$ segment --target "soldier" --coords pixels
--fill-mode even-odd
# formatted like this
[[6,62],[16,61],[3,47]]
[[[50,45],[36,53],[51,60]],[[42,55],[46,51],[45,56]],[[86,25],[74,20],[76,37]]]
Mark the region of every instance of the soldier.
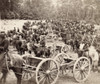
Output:
[[9,49],[8,48],[9,43],[7,39],[5,39],[5,34],[0,34],[0,54],[5,52]]
[[5,57],[4,57],[7,51],[8,51],[8,47],[9,43],[8,40],[5,39],[5,34],[0,33],[0,71],[2,69],[3,63]]
[[50,51],[47,47],[46,49],[45,43],[46,42],[42,40],[40,43],[40,47],[37,48],[37,55],[35,56],[40,57],[44,57],[48,58],[50,55]]

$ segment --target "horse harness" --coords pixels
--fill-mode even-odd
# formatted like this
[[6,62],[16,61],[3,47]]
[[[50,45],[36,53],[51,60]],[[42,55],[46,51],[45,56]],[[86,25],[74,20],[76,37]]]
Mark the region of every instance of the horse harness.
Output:
[[[8,52],[7,50],[4,54],[5,65],[7,65],[3,68],[5,69],[6,68],[8,72],[10,71],[10,67],[12,67],[13,66],[11,62],[12,62],[12,60],[8,53]],[[19,75],[23,75],[21,73],[13,72]],[[14,67],[15,67],[15,66],[14,65]],[[17,68],[17,67],[16,66],[16,68]],[[19,68],[19,67],[18,66],[18,68]],[[22,68],[22,67],[21,66],[21,68]]]

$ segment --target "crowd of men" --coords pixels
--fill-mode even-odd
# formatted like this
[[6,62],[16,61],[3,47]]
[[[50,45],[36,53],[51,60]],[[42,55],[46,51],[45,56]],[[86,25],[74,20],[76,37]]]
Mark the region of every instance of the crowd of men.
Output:
[[[78,53],[79,49],[81,43],[84,43],[86,45],[93,45],[92,41],[93,39],[93,35],[95,34],[95,30],[94,25],[90,24],[85,23],[87,22],[81,21],[75,21],[63,20],[59,21],[53,20],[47,20],[43,21],[39,21],[29,22],[24,23],[22,30],[14,28],[14,30],[9,30],[7,33],[3,32],[0,33],[0,54],[2,54],[2,52],[5,52],[9,50],[9,46],[13,46],[14,49],[17,50],[18,54],[22,55],[26,53],[33,54],[38,57],[45,57],[47,58],[51,56],[54,52],[52,52],[52,48],[54,47],[49,46],[48,48],[46,45],[47,36],[50,36],[51,34],[51,39],[55,39],[52,41],[58,40],[58,41],[60,40],[66,44],[66,45],[70,45],[73,52]],[[61,48],[59,48],[59,52],[61,52]],[[86,50],[88,46],[84,48]],[[0,56],[0,57],[4,57],[2,56],[4,55]],[[55,37],[52,36],[55,35]],[[61,46],[63,45],[58,45]],[[56,52],[56,49],[55,50]]]
[[[54,46],[48,46],[46,45],[48,41],[47,41],[49,36],[50,37],[49,40],[51,40],[55,41],[53,45],[55,45],[57,44],[56,41],[61,41],[66,45],[70,45],[73,52],[78,53],[79,57],[82,55],[83,51],[86,51],[90,45],[91,45],[95,46],[98,52],[99,50],[96,45],[98,45],[97,42],[94,41],[95,29],[94,25],[92,24],[87,23],[83,21],[79,21],[63,20],[59,21],[53,20],[43,20],[45,21],[40,20],[42,21],[27,22],[23,24],[22,31],[20,28],[18,29],[14,27],[14,29],[13,30],[9,30],[7,33],[3,32],[0,32],[0,60],[2,60],[5,53],[6,52],[10,50],[10,47],[8,46],[14,46],[11,48],[14,48],[18,53],[18,54],[22,56],[23,55],[27,53],[38,57],[45,57],[47,58],[53,55],[58,49],[59,53],[61,52],[61,46],[63,45],[59,45],[60,47],[60,49],[57,45],[54,49]],[[81,52],[80,51],[80,44],[85,44],[85,46]],[[98,65],[97,63],[96,66]]]
[[[59,40],[58,38],[61,38],[64,43],[68,45],[71,45],[73,50],[73,51],[77,51],[79,49],[80,43],[84,42],[85,44],[90,43],[91,45],[91,37],[94,33],[94,25],[88,24],[86,22],[78,21],[71,21],[67,20],[65,21],[61,20],[63,21],[45,20],[47,21],[40,21],[28,22],[24,23],[23,28],[22,30],[14,28],[14,30],[11,30],[7,32],[8,33],[2,32],[6,35],[5,36],[9,42],[9,45],[11,45],[17,49],[18,53],[22,55],[23,53],[24,55],[25,51],[28,51],[30,53],[35,52],[36,55],[39,51],[43,50],[50,49],[50,48],[47,49],[46,46],[45,46],[46,44],[46,37],[51,33],[57,36],[56,38],[58,39],[55,40]],[[46,49],[43,49],[39,48],[40,49],[42,50],[37,50],[39,49],[37,48],[39,47],[43,47],[43,48],[45,47]],[[48,52],[50,52],[49,50]]]

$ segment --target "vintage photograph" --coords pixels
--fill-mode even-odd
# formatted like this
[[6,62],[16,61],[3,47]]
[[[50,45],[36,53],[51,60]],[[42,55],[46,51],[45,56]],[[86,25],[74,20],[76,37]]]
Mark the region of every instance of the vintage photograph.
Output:
[[100,0],[0,0],[0,84],[100,84]]

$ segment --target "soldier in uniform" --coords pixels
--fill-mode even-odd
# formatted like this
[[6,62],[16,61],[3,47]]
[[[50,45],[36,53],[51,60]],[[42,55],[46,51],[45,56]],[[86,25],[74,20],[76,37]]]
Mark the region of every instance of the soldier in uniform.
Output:
[[40,43],[40,47],[37,48],[37,55],[35,56],[40,57],[44,57],[48,58],[50,55],[50,51],[47,47],[46,49],[45,42],[43,39]]
[[9,43],[8,40],[5,39],[5,34],[0,33],[0,71],[2,69],[3,63],[5,57],[4,57],[6,53],[8,50]]

